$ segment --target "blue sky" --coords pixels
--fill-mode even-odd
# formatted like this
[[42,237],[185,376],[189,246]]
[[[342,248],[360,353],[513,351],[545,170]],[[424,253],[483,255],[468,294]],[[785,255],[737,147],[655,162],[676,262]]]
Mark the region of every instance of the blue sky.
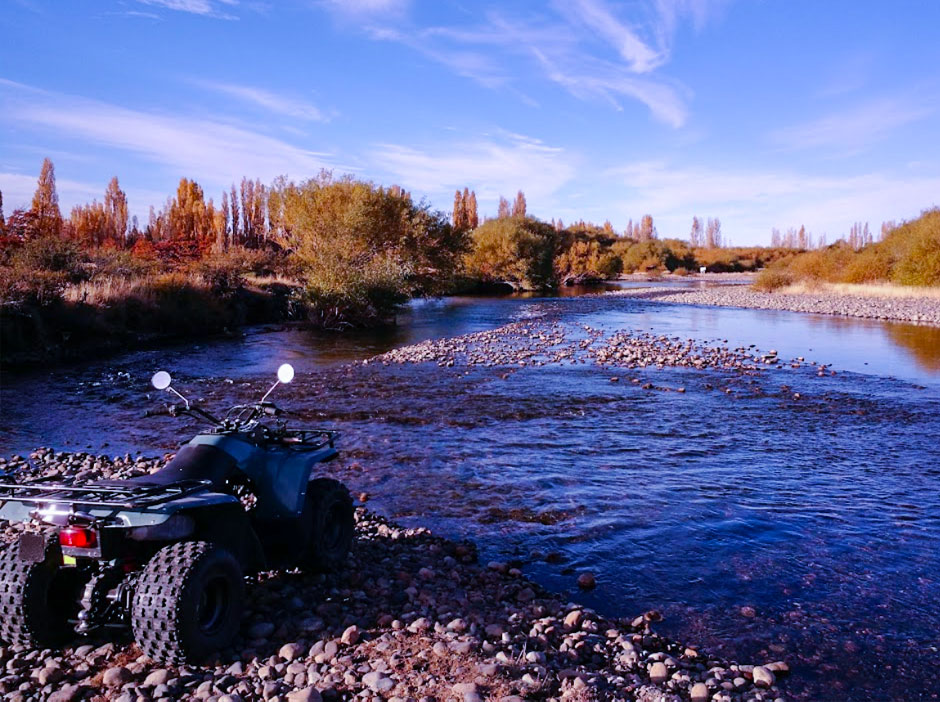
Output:
[[544,219],[611,221],[618,230],[648,212],[662,235],[687,237],[692,216],[720,217],[725,236],[735,243],[769,243],[770,229],[802,225],[833,242],[855,221],[907,220],[940,201],[940,2],[836,0],[547,0],[540,2],[450,0],[3,0],[0,22],[0,180],[6,214],[29,201],[43,156],[54,159],[63,210],[101,196],[111,175],[117,175],[142,221],[151,204],[161,206],[182,175],[196,179],[218,203],[223,188],[247,175],[268,182],[281,173],[300,181],[324,168],[410,189],[438,209],[450,210],[455,187],[476,189],[483,214],[495,214],[497,197],[525,190],[530,213]]

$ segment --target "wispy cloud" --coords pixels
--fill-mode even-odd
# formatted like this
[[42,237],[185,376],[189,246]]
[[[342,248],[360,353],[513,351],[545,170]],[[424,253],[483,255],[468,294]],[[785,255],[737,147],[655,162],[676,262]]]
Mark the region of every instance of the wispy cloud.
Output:
[[680,22],[688,18],[700,27],[716,4],[716,0],[647,0],[623,8],[602,0],[558,0],[549,10],[520,19],[501,9],[485,12],[483,23],[455,26],[414,26],[405,22],[365,22],[365,29],[374,39],[401,42],[459,74],[492,89],[509,89],[525,96],[518,86],[531,79],[533,66],[541,78],[555,83],[580,100],[604,100],[616,109],[623,109],[623,101],[637,100],[648,107],[656,119],[676,128],[685,124],[690,92],[676,81],[653,75],[671,59],[673,37]]
[[348,16],[360,16],[394,14],[399,14],[405,11],[411,4],[410,0],[321,0],[320,4],[335,13]]
[[574,177],[576,170],[575,159],[566,151],[523,135],[500,132],[473,139],[419,147],[391,144],[377,144],[370,157],[374,167],[391,175],[395,181],[408,188],[422,191],[445,203],[456,188],[474,187],[483,206],[494,206],[500,195],[510,196],[520,189],[524,189],[530,203],[538,203],[547,209],[554,194]]
[[[621,20],[603,0],[566,0],[562,2],[556,2],[556,7],[574,24],[580,25],[591,33],[603,39],[614,48],[623,60],[627,62],[627,67],[631,72],[646,73],[662,65],[669,58],[664,46],[653,47],[641,38],[635,27]],[[663,33],[657,31],[656,35],[659,39]]]
[[909,100],[886,98],[865,103],[851,108],[830,114],[816,120],[778,130],[771,135],[775,142],[787,148],[800,149],[830,148],[853,153],[872,143],[885,137],[895,130],[926,118],[934,112],[934,108]]
[[[248,174],[268,180],[285,173],[298,177],[308,177],[331,164],[324,154],[302,148],[278,138],[215,118],[199,118],[154,113],[126,108],[108,103],[28,88],[20,90],[13,87],[2,102],[2,120],[29,129],[46,128],[64,136],[136,154],[151,162],[170,166],[176,176],[183,174],[221,186]],[[7,81],[6,87],[17,86]]]
[[252,86],[206,81],[192,81],[197,85],[221,94],[227,95],[277,114],[303,120],[324,122],[329,120],[329,116],[312,104],[302,100],[277,94],[273,92]]
[[162,7],[171,10],[184,12],[197,15],[227,19],[238,19],[223,8],[230,8],[239,5],[238,0],[138,0],[138,2],[148,5]]

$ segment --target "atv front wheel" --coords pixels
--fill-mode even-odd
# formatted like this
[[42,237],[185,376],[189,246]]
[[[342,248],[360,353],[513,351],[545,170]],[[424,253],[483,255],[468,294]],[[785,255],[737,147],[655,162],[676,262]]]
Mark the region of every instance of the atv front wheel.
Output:
[[306,547],[302,565],[305,569],[317,572],[331,572],[341,569],[347,558],[354,532],[354,520],[352,502],[348,489],[341,483],[332,479],[320,478],[309,482],[303,516],[303,527],[306,537]]
[[228,646],[238,631],[244,604],[244,586],[242,569],[233,555],[226,550],[211,543],[195,541],[177,543],[160,549],[149,561],[139,577],[132,600],[132,627],[134,635],[143,652],[152,658],[168,663],[194,663],[203,661],[212,653]]
[[56,647],[66,642],[75,633],[69,620],[77,617],[82,589],[82,580],[76,568],[61,568],[61,552],[56,548],[47,546],[45,559],[40,562],[22,560],[19,556],[19,543],[13,543],[0,546],[0,640],[39,649]]

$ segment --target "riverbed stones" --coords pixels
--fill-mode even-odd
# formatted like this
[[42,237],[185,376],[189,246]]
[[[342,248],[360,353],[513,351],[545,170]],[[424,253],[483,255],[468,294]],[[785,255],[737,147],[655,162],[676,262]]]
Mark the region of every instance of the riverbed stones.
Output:
[[807,293],[762,292],[743,285],[723,285],[714,287],[664,293],[662,288],[637,288],[610,292],[605,295],[637,298],[657,303],[683,304],[780,310],[818,314],[907,322],[940,326],[940,298],[924,297],[887,297],[841,294],[830,291]]
[[[332,575],[268,572],[249,579],[246,616],[235,644],[211,665],[177,667],[149,659],[125,639],[99,646],[77,641],[60,651],[44,652],[0,645],[0,693],[11,699],[46,699],[63,702],[81,699],[249,700],[309,701],[387,699],[481,700],[536,696],[540,699],[592,699],[602,694],[611,699],[633,699],[642,687],[668,700],[715,677],[702,663],[704,654],[691,655],[685,646],[655,634],[650,627],[659,616],[638,616],[634,622],[610,619],[545,591],[508,564],[480,565],[471,544],[455,544],[420,528],[403,528],[361,508],[355,510],[356,538],[346,571]],[[117,462],[99,457],[45,454],[23,473],[33,478],[86,463],[97,464],[93,479],[120,477],[128,469],[153,472],[163,460]],[[768,678],[758,667],[739,666],[736,674],[746,682],[732,693],[742,700],[775,699],[781,694],[775,680],[765,689]],[[16,539],[16,530],[0,523],[0,539]],[[785,669],[782,660],[766,664],[767,673]],[[453,689],[457,684],[474,684],[460,695]],[[419,576],[423,568],[436,574],[430,579]]]

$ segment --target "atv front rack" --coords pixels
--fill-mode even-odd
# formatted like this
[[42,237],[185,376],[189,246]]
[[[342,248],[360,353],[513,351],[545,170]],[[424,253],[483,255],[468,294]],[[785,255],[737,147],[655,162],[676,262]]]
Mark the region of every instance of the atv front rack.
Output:
[[26,483],[0,483],[0,501],[14,501],[30,504],[43,504],[67,502],[76,505],[123,509],[132,509],[148,507],[164,503],[209,488],[212,482],[205,480],[183,480],[161,485],[156,484],[130,483],[125,486],[87,484],[83,485],[43,484],[39,481]]
[[275,435],[275,440],[287,447],[302,450],[315,450],[323,448],[327,446],[333,447],[336,439],[340,434],[336,431],[331,430],[309,429],[296,429],[294,430],[286,430]]

